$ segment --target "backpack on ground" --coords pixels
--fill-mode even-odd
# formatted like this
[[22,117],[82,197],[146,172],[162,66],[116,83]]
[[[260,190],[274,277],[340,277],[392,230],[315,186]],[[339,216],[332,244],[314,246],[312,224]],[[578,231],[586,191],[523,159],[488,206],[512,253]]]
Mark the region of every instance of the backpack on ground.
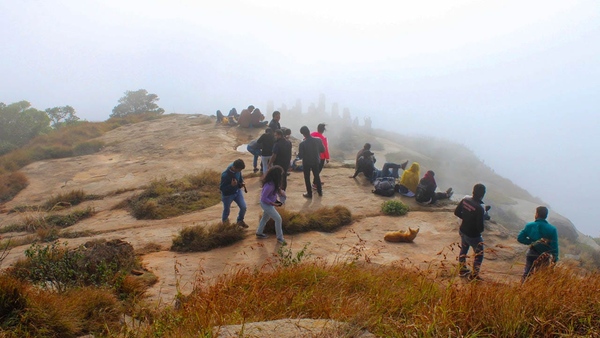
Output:
[[393,196],[395,192],[395,178],[391,177],[379,177],[375,179],[374,184],[374,189],[372,192],[378,195],[389,197]]

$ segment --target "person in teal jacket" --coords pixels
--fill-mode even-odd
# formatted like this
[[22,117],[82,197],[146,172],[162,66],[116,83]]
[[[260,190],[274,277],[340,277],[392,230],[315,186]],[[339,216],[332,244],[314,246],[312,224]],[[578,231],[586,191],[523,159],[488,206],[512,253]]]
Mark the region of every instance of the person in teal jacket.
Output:
[[530,274],[534,272],[535,268],[547,265],[550,261],[557,262],[559,256],[558,235],[556,227],[549,223],[546,219],[548,215],[548,208],[544,206],[540,206],[536,210],[534,222],[527,223],[525,227],[519,234],[517,239],[521,244],[531,245],[526,255],[526,263],[522,279],[523,283]]

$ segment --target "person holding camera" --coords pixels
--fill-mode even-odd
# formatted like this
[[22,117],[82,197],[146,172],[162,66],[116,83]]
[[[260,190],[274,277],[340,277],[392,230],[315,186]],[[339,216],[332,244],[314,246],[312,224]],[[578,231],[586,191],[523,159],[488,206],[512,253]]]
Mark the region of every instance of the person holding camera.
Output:
[[256,234],[257,239],[266,239],[268,236],[264,234],[264,229],[269,219],[273,219],[275,223],[275,230],[278,243],[283,244],[287,244],[283,237],[282,224],[282,218],[275,207],[283,205],[286,197],[286,193],[282,188],[282,180],[284,173],[282,166],[275,165],[269,169],[261,180],[262,188],[260,200],[260,204],[263,210],[263,214],[260,221]]
[[558,233],[556,227],[549,223],[546,219],[548,215],[548,208],[544,206],[539,206],[536,209],[534,222],[527,223],[524,228],[520,232],[517,238],[518,242],[530,246],[526,256],[526,262],[522,278],[523,283],[529,275],[537,269],[547,266],[558,261],[559,250],[558,241]]
[[245,164],[242,159],[237,159],[230,165],[227,168],[221,175],[220,188],[222,201],[224,207],[222,215],[222,222],[229,222],[228,218],[230,213],[230,207],[234,200],[240,210],[237,219],[237,225],[244,228],[248,228],[248,225],[244,222],[244,218],[246,211],[246,205],[241,188],[244,188],[244,192],[246,189],[245,184],[241,172],[245,168]]

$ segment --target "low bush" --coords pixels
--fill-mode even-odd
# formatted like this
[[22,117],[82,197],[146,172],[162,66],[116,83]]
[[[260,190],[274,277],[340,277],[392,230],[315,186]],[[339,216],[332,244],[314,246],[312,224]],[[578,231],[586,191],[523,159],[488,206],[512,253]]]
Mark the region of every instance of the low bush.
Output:
[[221,199],[220,191],[218,187],[220,183],[220,174],[213,170],[207,170],[195,175],[188,175],[176,180],[170,181],[163,179],[152,181],[149,186],[140,194],[133,197],[128,200],[128,205],[133,215],[137,219],[162,219],[172,217],[206,208],[220,203]]
[[245,230],[234,223],[220,222],[207,228],[203,226],[199,225],[182,229],[177,237],[173,241],[171,250],[178,252],[189,252],[208,251],[215,248],[229,245],[239,241],[245,238]]
[[104,198],[98,195],[90,195],[86,194],[83,190],[79,189],[64,193],[62,193],[55,196],[51,196],[45,203],[44,201],[43,207],[48,211],[60,209],[64,207],[68,207],[76,205],[88,200],[96,200]]
[[14,198],[19,192],[27,187],[29,183],[27,177],[21,172],[14,172],[10,173],[0,174],[0,203],[8,201]]
[[396,200],[390,200],[383,202],[381,206],[381,210],[384,214],[392,216],[400,216],[405,215],[409,212],[409,207],[400,201]]
[[[285,234],[293,234],[313,231],[332,232],[343,226],[348,225],[352,222],[352,215],[348,208],[341,206],[336,206],[332,207],[324,207],[311,212],[306,212],[302,213],[289,211],[284,208],[277,209],[282,217],[282,226]],[[265,228],[265,232],[270,233],[275,233],[274,220],[269,220]]]

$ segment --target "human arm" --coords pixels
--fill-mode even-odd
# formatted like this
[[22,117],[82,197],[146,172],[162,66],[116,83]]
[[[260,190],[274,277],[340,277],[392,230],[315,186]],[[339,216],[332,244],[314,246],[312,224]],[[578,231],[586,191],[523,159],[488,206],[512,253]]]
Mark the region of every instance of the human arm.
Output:
[[557,230],[554,228],[549,237],[549,243],[551,250],[551,252],[554,258],[554,262],[557,262],[559,258],[559,254],[558,235]]
[[276,205],[277,197],[276,193],[275,192],[275,188],[274,183],[270,182],[265,184],[264,185],[261,191],[261,195],[260,199],[262,203],[270,205]]
[[528,236],[530,235],[530,230],[533,224],[529,223],[523,228],[525,229],[522,229],[517,237],[517,241],[522,244],[528,245],[534,242],[534,240]]
[[463,200],[461,200],[455,209],[454,214],[456,216],[462,219],[462,208]]

